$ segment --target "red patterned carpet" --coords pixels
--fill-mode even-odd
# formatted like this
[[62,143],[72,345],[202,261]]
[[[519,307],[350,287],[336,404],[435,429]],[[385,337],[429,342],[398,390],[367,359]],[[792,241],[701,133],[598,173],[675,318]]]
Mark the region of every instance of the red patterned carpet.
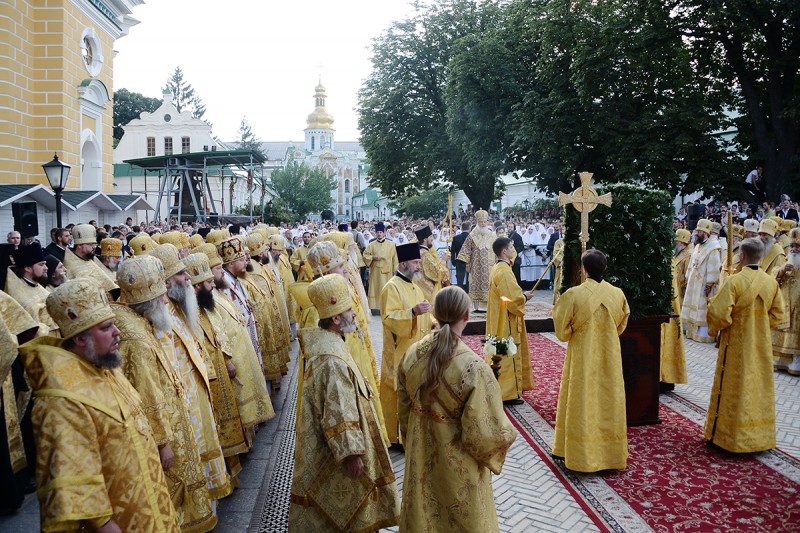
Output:
[[[538,334],[530,334],[529,339],[536,389],[525,394],[525,400],[534,410],[513,408],[507,410],[522,435],[563,482],[602,530],[631,531],[644,524],[656,531],[800,531],[800,462],[778,450],[758,454],[736,455],[708,448],[705,444],[702,425],[704,410],[687,402],[675,394],[663,395],[659,413],[663,424],[628,428],[629,456],[627,469],[590,475],[571,472],[550,457],[558,394],[565,352],[559,345]],[[480,336],[463,338],[473,350],[480,353]]]

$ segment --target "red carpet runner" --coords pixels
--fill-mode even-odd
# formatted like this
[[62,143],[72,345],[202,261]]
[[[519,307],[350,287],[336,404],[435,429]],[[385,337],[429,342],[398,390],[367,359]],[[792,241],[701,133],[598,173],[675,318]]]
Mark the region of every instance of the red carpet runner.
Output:
[[[627,470],[605,472],[598,475],[575,474],[550,458],[552,439],[546,439],[514,408],[507,410],[520,433],[549,465],[602,530],[626,531],[626,513],[637,513],[642,521],[655,531],[800,531],[800,462],[778,451],[739,456],[708,448],[705,444],[702,426],[697,423],[705,413],[674,394],[669,394],[660,407],[661,425],[628,428],[629,456]],[[525,394],[525,400],[551,428],[555,423],[557,401],[565,350],[557,344],[538,334],[530,334],[529,339],[536,389]],[[480,354],[480,335],[463,338],[473,350]],[[605,483],[618,497],[603,497],[597,487]],[[694,421],[665,406],[667,402],[684,412],[694,411]],[[625,502],[621,507],[612,503],[619,498]]]

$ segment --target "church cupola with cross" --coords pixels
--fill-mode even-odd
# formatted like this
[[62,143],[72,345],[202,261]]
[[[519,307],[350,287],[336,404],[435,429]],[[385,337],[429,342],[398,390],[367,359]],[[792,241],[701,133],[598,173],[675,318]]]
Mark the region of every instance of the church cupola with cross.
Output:
[[315,99],[315,110],[307,116],[307,126],[305,130],[305,149],[311,152],[318,152],[326,149],[330,150],[334,150],[334,141],[333,116],[326,111],[325,103],[327,96],[325,93],[325,88],[320,82],[315,89],[314,101]]

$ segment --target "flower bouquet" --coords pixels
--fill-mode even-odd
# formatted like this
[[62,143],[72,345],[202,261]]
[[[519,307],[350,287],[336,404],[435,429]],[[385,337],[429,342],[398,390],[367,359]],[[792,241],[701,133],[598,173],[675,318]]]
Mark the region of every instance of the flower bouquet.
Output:
[[492,358],[492,365],[490,365],[495,375],[495,377],[499,379],[501,365],[500,364],[503,356],[514,356],[517,352],[517,346],[512,336],[505,338],[499,339],[495,336],[489,335],[484,339],[483,350],[483,356]]

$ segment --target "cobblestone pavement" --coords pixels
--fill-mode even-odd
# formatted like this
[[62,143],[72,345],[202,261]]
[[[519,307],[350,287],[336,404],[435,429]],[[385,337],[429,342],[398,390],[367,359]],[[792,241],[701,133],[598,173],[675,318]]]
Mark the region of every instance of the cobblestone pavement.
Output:
[[[259,431],[254,448],[243,460],[241,483],[232,496],[219,503],[219,525],[215,531],[230,532],[273,532],[286,531],[294,442],[294,407],[296,388],[296,342],[289,375],[284,378],[282,389],[273,401],[278,415]],[[540,531],[597,531],[596,527],[572,496],[521,436],[516,441],[509,452],[502,473],[493,479],[495,500],[501,532]],[[800,379],[784,373],[775,373],[778,448],[795,457],[800,457]],[[676,386],[675,393],[703,408],[707,407],[716,361],[716,349],[712,346],[686,340],[687,361],[690,383]],[[0,517],[0,531],[28,532],[38,531],[38,509],[34,495],[29,495],[22,509],[12,517]],[[379,360],[382,346],[382,332],[379,317],[373,316],[370,325],[373,343]],[[391,451],[391,456],[399,487],[402,491],[404,457],[402,453]],[[552,295],[549,291],[537,291],[535,300],[544,306]],[[544,334],[557,342],[553,334]]]

